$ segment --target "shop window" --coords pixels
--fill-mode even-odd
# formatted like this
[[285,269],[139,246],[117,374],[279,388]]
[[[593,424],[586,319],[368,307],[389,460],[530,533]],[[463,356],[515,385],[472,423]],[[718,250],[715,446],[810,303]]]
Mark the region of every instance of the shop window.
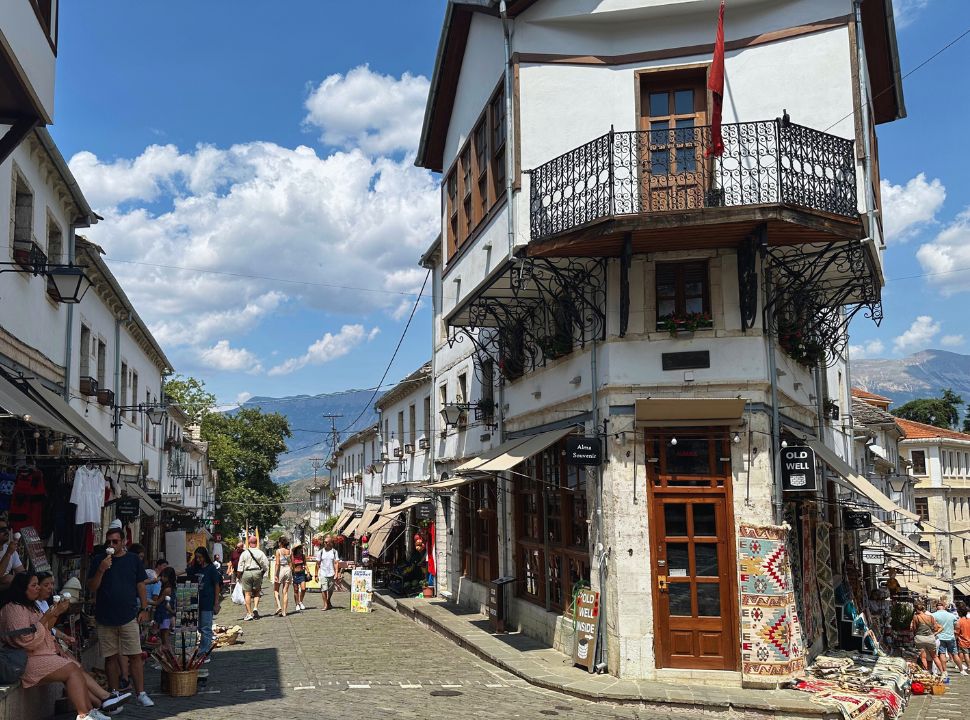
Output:
[[730,475],[730,442],[723,430],[699,431],[685,431],[679,432],[671,431],[646,438],[647,474],[655,487],[723,487],[725,479]]
[[497,486],[495,480],[484,480],[468,484],[459,490],[459,513],[460,517],[459,550],[463,575],[474,581],[481,582],[488,582],[496,576],[498,571],[497,498]]
[[929,521],[928,498],[926,497],[915,497],[915,511],[919,516],[921,521]]
[[657,329],[667,331],[678,330],[682,325],[684,329],[712,327],[710,303],[709,271],[707,261],[690,261],[692,262],[656,263],[656,293]]
[[926,460],[925,451],[919,450],[911,451],[910,457],[912,464],[912,470],[914,475],[926,475]]
[[567,465],[564,460],[564,443],[560,443],[518,465],[516,470],[515,499],[517,532],[518,584],[521,596],[544,606],[548,600],[551,607],[559,611],[567,610],[577,584],[589,584],[588,516],[586,495],[587,489],[585,468]]

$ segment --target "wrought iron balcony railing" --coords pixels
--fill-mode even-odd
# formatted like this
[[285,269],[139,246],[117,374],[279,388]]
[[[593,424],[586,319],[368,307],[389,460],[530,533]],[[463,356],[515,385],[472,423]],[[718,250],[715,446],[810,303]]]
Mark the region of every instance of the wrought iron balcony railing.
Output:
[[791,205],[851,218],[858,216],[855,160],[852,141],[792,123],[786,119],[722,125],[724,152],[720,157],[710,156],[711,126],[608,133],[558,157],[531,171],[530,209],[531,239],[540,240],[607,218],[771,204]]

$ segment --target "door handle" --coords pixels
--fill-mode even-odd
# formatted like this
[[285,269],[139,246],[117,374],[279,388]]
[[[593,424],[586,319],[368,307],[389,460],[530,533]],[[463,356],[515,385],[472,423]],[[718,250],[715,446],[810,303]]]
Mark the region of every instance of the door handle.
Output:
[[661,593],[667,592],[668,587],[667,576],[663,575],[658,576],[658,588]]

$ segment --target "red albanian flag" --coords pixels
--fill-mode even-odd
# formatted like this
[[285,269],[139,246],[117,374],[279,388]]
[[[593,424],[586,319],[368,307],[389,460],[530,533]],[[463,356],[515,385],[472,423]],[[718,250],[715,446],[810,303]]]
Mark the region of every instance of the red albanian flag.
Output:
[[708,89],[712,92],[713,101],[711,131],[711,145],[708,149],[706,154],[720,157],[724,151],[724,146],[722,136],[722,117],[724,86],[724,62],[725,58],[724,35],[724,22],[725,0],[721,0],[718,19],[713,59],[708,78]]

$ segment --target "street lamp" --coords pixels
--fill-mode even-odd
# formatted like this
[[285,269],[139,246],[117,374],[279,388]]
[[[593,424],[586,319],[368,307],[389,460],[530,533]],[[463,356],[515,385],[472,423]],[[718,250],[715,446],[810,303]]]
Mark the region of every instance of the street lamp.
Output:
[[888,482],[892,492],[902,494],[909,483],[909,476],[896,474],[888,476]]
[[457,427],[465,416],[468,411],[476,406],[470,403],[451,403],[443,405],[440,411],[441,416],[447,426]]
[[167,414],[168,406],[160,404],[154,405],[149,405],[137,404],[139,405],[114,406],[116,420],[111,425],[112,428],[121,427],[121,414],[126,411],[136,411],[145,414],[150,423],[156,426],[162,423]]
[[0,262],[0,273],[13,272],[28,272],[35,276],[44,276],[49,282],[56,294],[51,293],[52,297],[58,302],[66,304],[76,304],[80,302],[87,290],[91,286],[91,282],[84,273],[82,268],[71,263],[67,264],[54,264],[48,263],[45,255],[34,244],[31,249],[22,260],[13,262]]

